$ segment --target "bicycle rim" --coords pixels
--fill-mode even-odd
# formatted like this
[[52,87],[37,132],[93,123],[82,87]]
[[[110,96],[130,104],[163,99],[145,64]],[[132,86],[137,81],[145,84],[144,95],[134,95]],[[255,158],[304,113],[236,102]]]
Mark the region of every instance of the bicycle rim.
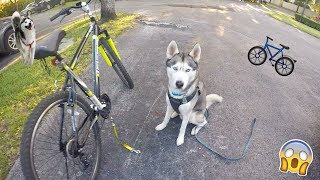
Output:
[[294,64],[292,60],[286,57],[282,57],[277,60],[275,65],[275,69],[278,74],[282,76],[287,76],[291,74],[293,72],[294,68]]
[[[71,113],[68,113],[68,107],[66,104],[67,99],[61,99],[54,102],[45,109],[39,118],[32,134],[30,150],[31,164],[34,174],[37,179],[93,179],[96,174],[97,174],[100,155],[100,142],[98,138],[99,133],[96,125],[89,134],[87,142],[83,148],[82,152],[78,155],[73,152],[76,143],[73,140],[71,120]],[[84,121],[85,117],[89,116],[90,111],[88,109],[84,104],[78,102],[78,106],[76,110],[79,113],[78,118],[78,125],[82,124]],[[62,109],[65,111],[65,115],[62,130],[62,141],[64,145],[60,146],[59,134],[61,126],[61,114],[59,113]],[[81,134],[85,129],[89,129],[90,119],[83,124],[81,131],[79,131],[79,139],[81,139]]]
[[248,59],[250,62],[251,63],[255,65],[259,65],[263,64],[266,60],[267,56],[266,52],[263,48],[259,46],[254,46],[256,47],[253,47],[249,50],[248,55]]

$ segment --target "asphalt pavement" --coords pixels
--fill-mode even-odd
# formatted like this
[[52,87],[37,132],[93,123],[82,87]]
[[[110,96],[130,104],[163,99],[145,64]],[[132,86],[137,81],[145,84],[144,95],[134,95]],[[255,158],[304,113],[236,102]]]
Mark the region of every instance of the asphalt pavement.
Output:
[[[117,11],[141,14],[145,23],[139,23],[116,39],[117,46],[124,61],[124,64],[134,81],[136,87],[132,90],[127,90],[112,69],[101,63],[102,91],[108,93],[111,99],[113,115],[119,128],[120,137],[143,152],[139,154],[130,153],[119,145],[113,137],[111,124],[107,122],[102,130],[102,165],[98,179],[129,179],[133,180],[146,179],[206,179],[302,179],[296,174],[279,172],[279,150],[286,141],[293,139],[301,139],[307,142],[313,150],[313,161],[309,168],[308,174],[304,179],[320,179],[319,145],[320,110],[320,40],[272,18],[265,14],[262,7],[237,1],[223,0],[203,0],[177,1],[159,0],[155,1],[145,0],[116,2]],[[207,92],[221,95],[225,99],[222,103],[214,105],[209,109],[210,115],[208,123],[199,133],[199,137],[216,150],[227,156],[239,156],[250,132],[251,121],[256,118],[257,122],[246,157],[238,161],[226,161],[213,154],[205,148],[190,134],[192,125],[188,125],[184,144],[177,147],[176,142],[181,122],[178,118],[171,121],[165,129],[159,132],[154,129],[163,120],[166,108],[165,97],[167,84],[165,63],[166,59],[166,48],[171,40],[175,40],[180,50],[186,52],[190,51],[196,42],[200,43],[202,50],[200,78],[206,84]],[[247,58],[248,51],[252,46],[264,44],[267,35],[273,38],[274,45],[283,44],[291,48],[285,53],[297,60],[293,73],[286,77],[279,76],[268,61],[258,67],[250,64]],[[7,179],[22,179],[19,161],[17,161]],[[85,82],[92,86],[90,65],[83,74]]]

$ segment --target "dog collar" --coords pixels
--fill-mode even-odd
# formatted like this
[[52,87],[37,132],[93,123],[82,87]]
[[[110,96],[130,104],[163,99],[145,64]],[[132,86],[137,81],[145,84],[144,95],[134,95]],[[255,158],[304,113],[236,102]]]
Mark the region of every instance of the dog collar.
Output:
[[28,44],[26,43],[22,40],[20,40],[24,43],[23,44],[27,46],[31,49],[32,45],[34,42],[34,40],[32,43]]
[[168,91],[168,95],[169,99],[171,105],[174,110],[175,111],[179,114],[180,113],[179,108],[180,105],[185,104],[192,100],[195,96],[196,94],[200,95],[201,93],[199,87],[197,86],[194,92],[188,96],[184,96],[183,94],[181,99],[174,98],[171,94],[173,94]]
[[171,92],[171,95],[174,96],[183,96],[184,94],[177,93],[175,92]]

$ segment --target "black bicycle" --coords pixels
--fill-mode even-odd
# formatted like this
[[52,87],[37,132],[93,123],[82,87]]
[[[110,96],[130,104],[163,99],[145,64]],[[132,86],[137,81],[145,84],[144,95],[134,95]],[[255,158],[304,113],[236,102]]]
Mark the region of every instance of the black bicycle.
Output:
[[[57,52],[61,41],[66,34],[64,30],[57,30],[50,35],[46,40],[37,46],[35,55],[35,59],[43,59],[50,56],[55,57],[54,64],[62,70],[66,72],[66,77],[61,91],[51,95],[44,99],[38,104],[29,117],[25,125],[22,137],[20,152],[21,156],[21,164],[23,173],[26,179],[95,179],[99,171],[101,152],[101,147],[100,128],[97,121],[99,117],[107,119],[111,110],[111,105],[110,100],[107,94],[100,94],[100,84],[99,73],[98,52],[100,52],[107,64],[112,66],[126,86],[133,89],[133,83],[129,75],[120,60],[120,56],[116,49],[112,40],[106,30],[101,30],[97,24],[96,20],[92,14],[88,5],[91,0],[87,2],[79,2],[74,6],[63,9],[49,20],[52,21],[60,16],[66,16],[71,14],[73,9],[82,9],[85,13],[89,15],[91,23],[89,28],[82,40],[70,64]],[[92,32],[92,57],[94,80],[94,93],[87,86],[73,71],[76,65],[82,50],[88,38]],[[79,87],[84,94],[88,97],[91,103],[77,94],[76,87]]]

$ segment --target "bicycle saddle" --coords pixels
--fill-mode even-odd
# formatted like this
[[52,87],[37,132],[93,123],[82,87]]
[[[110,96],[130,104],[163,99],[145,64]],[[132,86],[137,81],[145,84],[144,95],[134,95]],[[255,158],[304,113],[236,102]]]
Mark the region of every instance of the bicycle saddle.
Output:
[[281,44],[279,45],[282,46],[284,49],[289,50],[289,47]]
[[64,30],[55,30],[52,34],[47,37],[36,46],[35,55],[34,59],[41,59],[50,56],[56,56],[57,54],[58,49],[62,39],[65,37],[66,33]]

